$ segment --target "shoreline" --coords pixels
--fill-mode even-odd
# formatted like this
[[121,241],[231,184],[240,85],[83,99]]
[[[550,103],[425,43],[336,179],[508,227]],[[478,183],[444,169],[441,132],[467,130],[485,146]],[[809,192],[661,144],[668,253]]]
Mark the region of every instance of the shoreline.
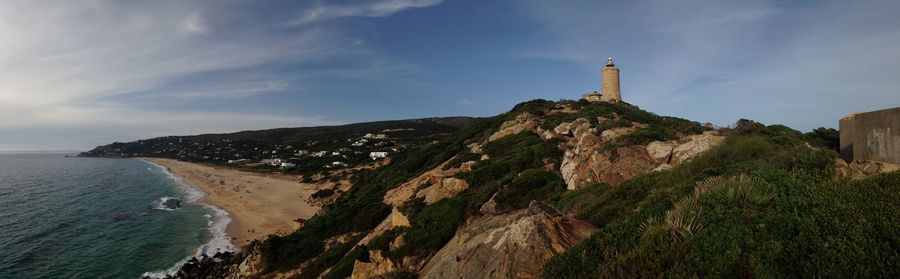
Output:
[[[193,188],[198,194],[187,193],[187,202],[208,206],[214,212],[221,210],[224,216],[219,217],[228,221],[224,226],[223,237],[228,240],[233,247],[239,249],[244,247],[254,240],[262,240],[270,234],[288,233],[299,228],[300,224],[294,220],[301,219],[305,220],[318,213],[319,207],[310,205],[306,201],[309,196],[316,191],[315,185],[299,183],[298,179],[287,175],[251,173],[220,167],[167,159],[151,158],[137,158],[143,161],[161,167],[174,177],[176,181],[188,188]],[[216,220],[212,220],[210,228],[216,238],[214,227]],[[197,249],[203,250],[205,245]]]

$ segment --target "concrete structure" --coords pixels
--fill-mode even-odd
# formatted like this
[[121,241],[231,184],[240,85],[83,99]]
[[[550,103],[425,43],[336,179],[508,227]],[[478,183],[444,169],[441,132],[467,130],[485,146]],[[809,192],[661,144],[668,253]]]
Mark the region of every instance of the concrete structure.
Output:
[[602,79],[601,97],[601,101],[610,102],[618,102],[622,100],[621,95],[620,88],[619,73],[619,69],[615,67],[614,63],[612,58],[610,57],[607,64],[604,68],[601,73]]
[[839,120],[841,156],[846,160],[868,160],[900,164],[900,107],[862,113],[854,113]]
[[599,92],[595,91],[594,91],[591,93],[583,94],[581,98],[590,102],[596,102],[601,101],[601,95]]

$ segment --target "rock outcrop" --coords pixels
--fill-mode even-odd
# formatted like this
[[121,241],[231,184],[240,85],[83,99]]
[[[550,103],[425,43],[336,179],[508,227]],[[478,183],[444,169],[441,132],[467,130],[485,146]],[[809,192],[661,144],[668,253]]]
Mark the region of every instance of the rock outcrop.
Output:
[[375,250],[377,251],[369,251],[369,262],[362,262],[358,260],[354,262],[353,271],[350,277],[352,279],[359,279],[382,278],[387,274],[397,270],[398,268],[396,264],[391,260],[382,255],[381,251]]
[[655,141],[648,144],[646,148],[651,158],[658,162],[667,164],[670,162],[672,153],[674,149],[677,145],[677,143],[672,141],[665,142],[659,141]]
[[429,205],[446,198],[452,197],[469,188],[469,184],[464,180],[453,177],[442,178],[440,182],[421,190],[416,194],[416,198],[423,198],[425,203]]
[[536,133],[542,121],[539,117],[529,113],[523,113],[518,115],[515,119],[503,123],[498,131],[491,135],[488,141],[493,141],[508,136],[517,134],[524,131],[531,131]]
[[170,209],[175,209],[181,207],[181,201],[177,199],[173,198],[167,198],[160,204],[164,207]]
[[527,209],[500,215],[490,215],[476,220],[462,229],[439,251],[431,258],[419,274],[421,278],[538,278],[544,264],[551,257],[582,241],[595,231],[595,227],[587,223],[561,214],[551,207],[537,202],[533,202]]
[[707,150],[724,142],[725,137],[720,135],[715,131],[707,131],[702,134],[689,136],[687,142],[684,143],[678,146],[673,149],[670,164],[676,165],[686,161]]
[[856,160],[848,162],[842,159],[835,159],[835,167],[839,175],[844,176],[848,176],[855,179],[859,179],[878,174],[896,171],[900,171],[900,164],[895,164],[875,161],[861,160]]
[[[602,152],[603,144],[606,140],[601,136],[597,136],[596,129],[591,127],[591,123],[586,119],[580,118],[570,123],[562,123],[553,130],[562,137],[567,138],[563,160],[561,164],[560,171],[568,189],[573,190],[595,183],[618,184],[629,178],[639,174],[649,172],[658,165],[643,146],[620,147],[610,151]],[[607,137],[611,140],[629,134],[636,130],[639,126],[625,128],[619,128],[611,130],[614,135],[608,133]]]

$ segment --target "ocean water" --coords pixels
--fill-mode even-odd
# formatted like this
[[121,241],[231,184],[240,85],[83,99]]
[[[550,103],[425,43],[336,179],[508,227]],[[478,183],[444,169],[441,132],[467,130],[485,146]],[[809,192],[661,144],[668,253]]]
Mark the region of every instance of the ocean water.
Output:
[[[161,275],[172,271],[176,265],[201,252],[213,253],[217,250],[233,249],[224,234],[224,228],[228,221],[227,214],[220,210],[206,205],[188,202],[198,199],[202,194],[158,166],[136,159],[67,158],[61,154],[0,154],[0,278],[137,278],[143,275]],[[183,201],[181,209],[167,210],[159,204],[167,198],[177,198]]]

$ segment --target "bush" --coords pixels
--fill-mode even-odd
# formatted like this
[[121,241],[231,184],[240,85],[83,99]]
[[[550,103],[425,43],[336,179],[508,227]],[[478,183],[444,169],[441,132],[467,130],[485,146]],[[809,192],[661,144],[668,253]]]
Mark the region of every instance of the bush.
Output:
[[304,270],[303,276],[318,276],[325,268],[333,266],[343,259],[343,255],[353,247],[340,246],[324,252],[323,242],[327,239],[335,236],[352,232],[366,232],[378,225],[390,212],[390,208],[382,202],[382,198],[387,191],[400,185],[413,177],[433,168],[454,156],[465,148],[465,141],[474,138],[486,137],[493,127],[499,126],[502,119],[495,117],[484,119],[461,130],[441,142],[427,146],[419,150],[398,154],[390,164],[381,168],[362,171],[351,178],[352,187],[333,203],[323,208],[319,214],[306,221],[300,229],[290,234],[282,236],[274,235],[268,237],[261,247],[261,251],[263,267],[267,272],[288,270],[308,261],[324,268],[311,268]]
[[819,127],[815,129],[810,132],[805,134],[808,140],[812,145],[830,149],[836,152],[840,152],[840,135],[839,131],[832,128]]
[[702,277],[896,277],[900,270],[900,209],[895,205],[900,199],[900,171],[857,181],[834,177],[834,151],[809,149],[802,140],[807,136],[785,127],[760,125],[748,121],[739,124],[723,144],[670,171],[646,174],[631,179],[616,187],[600,185],[563,195],[558,204],[576,212],[578,216],[601,228],[590,238],[548,261],[543,270],[545,278]]
[[530,169],[523,172],[508,184],[500,189],[495,197],[499,209],[506,210],[527,208],[532,200],[542,201],[554,201],[558,196],[566,191],[566,186],[565,182],[557,173],[549,171],[545,169]]
[[311,197],[315,199],[326,198],[331,196],[336,192],[332,189],[321,189],[311,195]]

